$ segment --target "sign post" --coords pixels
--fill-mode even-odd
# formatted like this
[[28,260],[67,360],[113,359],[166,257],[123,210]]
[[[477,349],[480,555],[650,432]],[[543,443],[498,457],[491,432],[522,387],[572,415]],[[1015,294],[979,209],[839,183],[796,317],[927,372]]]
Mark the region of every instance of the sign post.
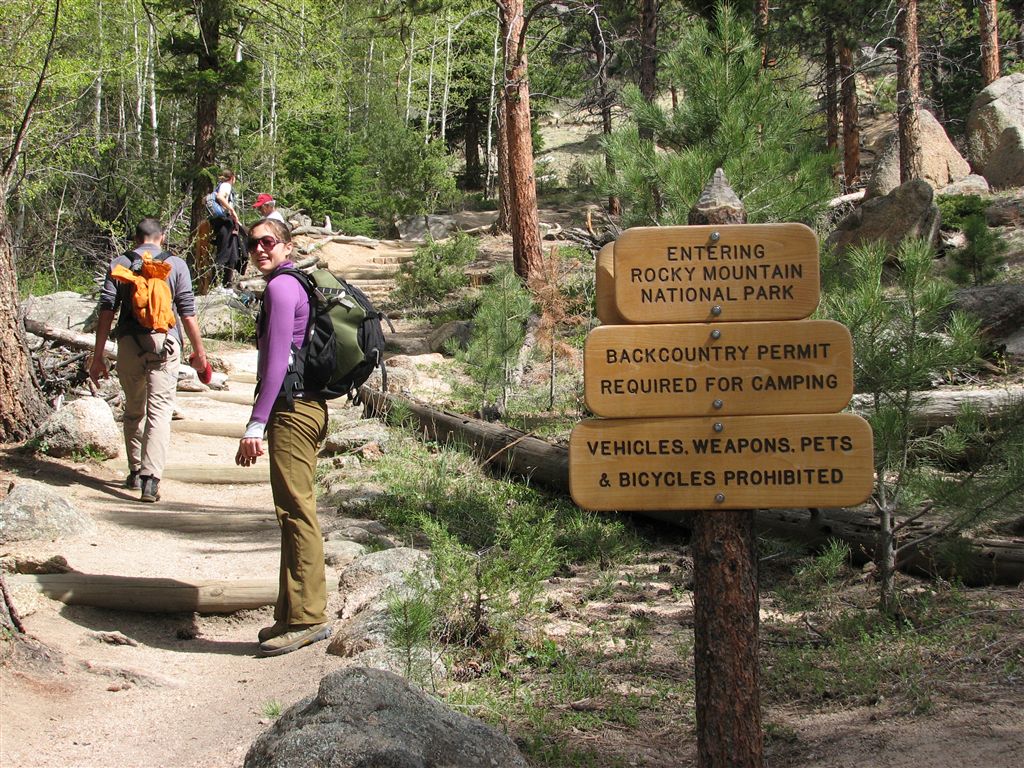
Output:
[[586,404],[601,418],[580,422],[570,440],[570,491],[583,508],[599,510],[699,510],[693,517],[695,665],[698,766],[705,768],[759,768],[764,763],[757,666],[758,592],[752,508],[858,504],[870,495],[873,481],[873,439],[869,425],[858,416],[841,413],[853,391],[852,345],[848,329],[834,322],[806,320],[819,301],[818,245],[814,233],[802,224],[745,225],[745,211],[719,169],[691,213],[691,226],[631,228],[599,253],[596,280],[597,310],[603,324],[589,334],[583,360]]

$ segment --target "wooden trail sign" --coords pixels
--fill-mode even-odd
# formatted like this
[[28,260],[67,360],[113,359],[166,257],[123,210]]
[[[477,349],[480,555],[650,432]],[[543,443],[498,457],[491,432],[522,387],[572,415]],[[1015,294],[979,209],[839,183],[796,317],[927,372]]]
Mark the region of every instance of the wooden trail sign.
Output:
[[584,385],[586,404],[595,414],[607,417],[696,416],[839,412],[846,406],[853,392],[852,339],[846,327],[830,320],[702,324],[612,325],[596,327],[587,336],[584,358]]
[[586,509],[612,511],[747,509],[810,506],[852,506],[868,498],[873,484],[873,439],[869,424],[854,414],[793,415],[702,418],[586,420],[575,426],[570,439],[570,491],[575,502]]
[[621,234],[614,247],[615,302],[618,313],[632,323],[663,323],[759,320],[787,320],[807,318],[819,302],[820,286],[817,239],[813,231],[801,223],[630,228]]

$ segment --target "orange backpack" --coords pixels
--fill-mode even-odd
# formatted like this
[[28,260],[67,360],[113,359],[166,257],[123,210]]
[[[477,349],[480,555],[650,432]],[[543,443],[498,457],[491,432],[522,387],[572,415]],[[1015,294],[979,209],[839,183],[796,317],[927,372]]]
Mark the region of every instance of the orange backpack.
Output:
[[165,333],[175,325],[172,297],[169,284],[167,279],[173,267],[163,259],[153,259],[149,254],[141,255],[141,266],[136,272],[117,264],[111,271],[112,279],[134,286],[131,297],[132,316],[143,328],[152,332]]

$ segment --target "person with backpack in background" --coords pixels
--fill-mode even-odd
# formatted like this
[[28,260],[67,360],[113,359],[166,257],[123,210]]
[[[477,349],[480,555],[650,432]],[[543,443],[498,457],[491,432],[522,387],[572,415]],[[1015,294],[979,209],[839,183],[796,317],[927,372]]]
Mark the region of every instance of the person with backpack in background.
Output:
[[[195,317],[195,300],[189,269],[183,260],[163,250],[164,230],[155,218],[143,218],[135,229],[135,249],[112,259],[101,289],[94,350],[88,373],[95,383],[110,374],[103,352],[109,335],[118,341],[117,374],[125,395],[123,430],[129,469],[124,485],[128,490],[141,490],[141,502],[159,501],[159,484],[166,461],[182,345],[181,328],[185,330],[193,349],[191,362],[196,371],[205,372],[208,365],[199,327]],[[119,309],[116,326],[113,319]]]
[[274,624],[258,631],[259,655],[268,656],[285,654],[328,637],[332,631],[326,615],[327,593],[322,534],[317,516],[314,477],[319,446],[327,434],[327,402],[319,392],[304,392],[295,382],[292,362],[295,352],[305,345],[312,308],[308,292],[294,275],[275,273],[295,267],[291,260],[293,245],[289,228],[279,220],[263,218],[252,227],[246,245],[254,266],[268,280],[257,325],[258,363],[256,397],[249,421],[234,458],[238,466],[251,467],[264,452],[263,437],[269,441],[270,482],[281,535],[279,590],[274,612]]
[[210,215],[209,219],[213,233],[216,255],[214,260],[215,270],[215,291],[226,293],[230,291],[235,271],[241,263],[241,225],[236,209],[236,196],[234,191],[235,175],[231,169],[224,169],[219,176],[215,188],[207,197],[207,207]]

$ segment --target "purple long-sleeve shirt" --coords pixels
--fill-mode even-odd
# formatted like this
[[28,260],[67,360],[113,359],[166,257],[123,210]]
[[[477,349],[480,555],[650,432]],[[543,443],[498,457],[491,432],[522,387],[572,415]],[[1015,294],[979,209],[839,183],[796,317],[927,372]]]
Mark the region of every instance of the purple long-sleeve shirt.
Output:
[[[269,281],[264,296],[265,324],[258,330],[257,345],[258,351],[257,374],[260,384],[260,392],[254,404],[245,436],[261,436],[282,387],[290,359],[292,345],[299,349],[304,345],[309,316],[309,302],[307,293],[297,279],[289,275],[281,275]],[[278,269],[295,266],[292,262],[286,261]],[[255,425],[259,425],[260,435],[249,434],[256,431]]]

